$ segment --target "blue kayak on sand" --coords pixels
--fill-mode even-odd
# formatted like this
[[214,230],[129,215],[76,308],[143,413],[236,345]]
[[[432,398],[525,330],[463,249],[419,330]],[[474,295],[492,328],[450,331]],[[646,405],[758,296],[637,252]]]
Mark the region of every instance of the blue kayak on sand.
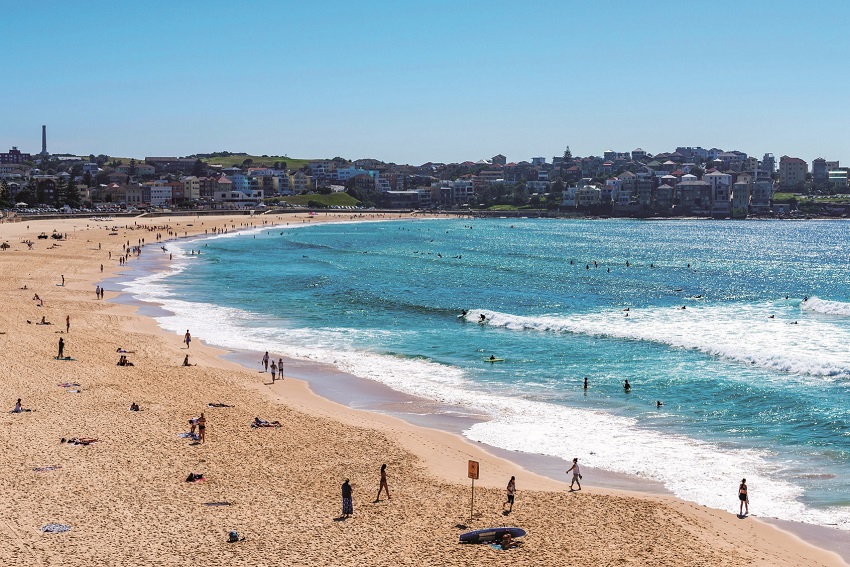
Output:
[[512,538],[522,537],[526,535],[526,531],[517,527],[495,527],[476,530],[460,534],[459,539],[460,543],[483,543],[497,541],[506,533],[510,534]]

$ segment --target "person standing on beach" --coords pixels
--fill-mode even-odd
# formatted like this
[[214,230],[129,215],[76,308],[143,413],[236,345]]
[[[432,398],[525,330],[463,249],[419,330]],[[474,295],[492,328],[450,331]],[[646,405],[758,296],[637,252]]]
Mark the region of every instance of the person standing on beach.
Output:
[[564,472],[568,473],[572,472],[573,474],[570,489],[572,492],[574,484],[578,484],[578,490],[582,490],[581,489],[580,481],[582,477],[578,463],[578,459],[574,457],[572,467]]
[[269,361],[269,354],[267,350],[261,359],[261,363],[264,367],[264,371],[268,373]]
[[282,369],[283,363],[282,357],[280,357],[278,361],[278,371],[279,379],[283,380],[283,373]]
[[70,329],[70,317],[68,314],[66,317],[66,333],[68,333]]
[[60,337],[58,345],[58,354],[57,359],[61,359],[63,357],[64,349],[64,339]]
[[503,503],[503,510],[506,504],[510,504],[510,509],[509,507],[508,512],[512,512],[512,508],[514,501],[516,489],[515,484],[515,476],[512,476],[509,481],[506,491],[507,499],[505,503]]
[[274,384],[277,370],[277,366],[274,360],[272,360],[271,363],[271,372],[272,384]]
[[341,486],[342,500],[342,518],[349,518],[353,513],[352,488],[349,482],[350,482],[347,477]]
[[380,471],[380,481],[379,490],[375,502],[379,502],[382,490],[386,491],[387,499],[391,499],[388,488],[386,472],[387,464],[382,464]]
[[738,495],[740,503],[739,512],[739,516],[742,517],[748,514],[748,489],[745,478],[743,478],[739,487]]
[[187,330],[184,336],[184,343],[186,344],[187,350],[190,346],[191,338],[191,335],[188,329]]
[[198,435],[198,443],[205,443],[205,417],[203,411],[196,421],[197,425]]

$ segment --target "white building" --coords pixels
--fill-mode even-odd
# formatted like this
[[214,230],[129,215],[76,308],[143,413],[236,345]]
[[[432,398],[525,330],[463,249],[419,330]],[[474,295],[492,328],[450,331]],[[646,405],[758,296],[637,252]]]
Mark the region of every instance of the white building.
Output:
[[223,208],[250,208],[255,207],[261,203],[263,198],[263,192],[260,190],[252,190],[244,191],[216,189],[213,195],[213,200]]
[[149,187],[151,192],[150,201],[151,206],[160,207],[170,206],[172,204],[173,194],[172,187],[167,185],[153,185]]

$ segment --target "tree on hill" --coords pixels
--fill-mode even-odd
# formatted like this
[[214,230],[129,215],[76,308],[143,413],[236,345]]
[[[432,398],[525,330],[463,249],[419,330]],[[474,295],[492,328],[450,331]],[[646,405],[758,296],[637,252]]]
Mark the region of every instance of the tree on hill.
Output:
[[137,172],[136,161],[134,158],[131,158],[129,167],[128,171],[128,175],[132,177],[133,176],[135,176]]
[[572,154],[570,149],[568,145],[563,154],[563,161],[571,161],[572,159]]
[[197,159],[193,164],[192,175],[198,177],[203,177],[206,171],[206,167],[201,159]]
[[[57,208],[64,206],[64,199],[68,185],[68,184],[64,177],[59,177],[56,182],[54,188],[53,197],[54,195],[54,204]],[[39,203],[43,203],[43,196],[39,199]]]
[[21,202],[25,202],[29,204],[33,203],[35,195],[27,187],[17,193],[16,197],[16,201]]
[[10,193],[9,188],[7,182],[4,180],[0,182],[0,206],[6,207],[10,207]]
[[72,207],[79,207],[81,203],[81,197],[75,181],[75,177],[72,175],[68,180],[63,201],[66,204]]

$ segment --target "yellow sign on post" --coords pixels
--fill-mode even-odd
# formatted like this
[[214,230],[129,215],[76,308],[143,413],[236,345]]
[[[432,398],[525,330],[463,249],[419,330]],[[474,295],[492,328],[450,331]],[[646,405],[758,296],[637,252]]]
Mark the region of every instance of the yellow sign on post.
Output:
[[468,465],[468,478],[475,480],[479,478],[479,462],[471,460],[469,460]]

